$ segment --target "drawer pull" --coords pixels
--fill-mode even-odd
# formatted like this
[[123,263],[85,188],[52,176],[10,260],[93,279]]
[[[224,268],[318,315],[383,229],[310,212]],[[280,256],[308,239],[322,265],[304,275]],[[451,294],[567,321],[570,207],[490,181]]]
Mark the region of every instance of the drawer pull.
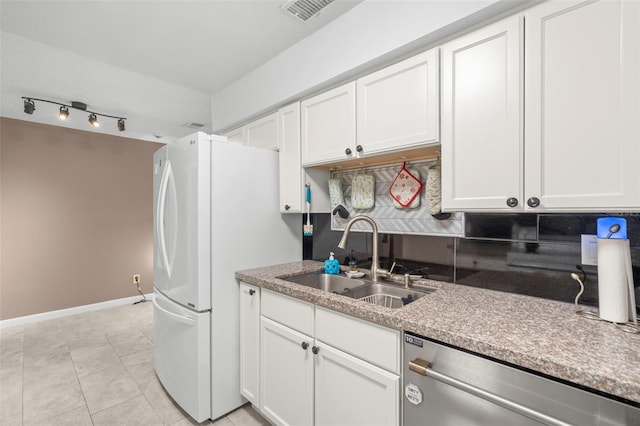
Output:
[[308,348],[309,344],[308,342],[302,342],[301,346],[303,350],[306,350]]
[[431,378],[447,385],[451,386],[494,404],[502,407],[524,416],[545,424],[555,426],[571,426],[571,424],[545,414],[490,392],[435,371],[431,369],[431,365],[428,361],[418,358],[409,362],[409,369],[421,375]]

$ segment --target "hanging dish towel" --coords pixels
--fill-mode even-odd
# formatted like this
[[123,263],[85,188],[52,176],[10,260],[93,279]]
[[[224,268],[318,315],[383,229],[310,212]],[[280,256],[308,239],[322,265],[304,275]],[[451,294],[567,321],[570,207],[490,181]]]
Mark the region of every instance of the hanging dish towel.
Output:
[[428,212],[435,218],[439,220],[448,219],[451,217],[451,213],[441,213],[441,168],[439,160],[435,165],[429,167],[427,171],[426,187],[426,203]]
[[[394,207],[398,209],[414,209],[419,207],[421,200],[420,191],[418,191],[418,194],[409,205],[405,207],[400,204],[396,199],[392,197],[393,201]],[[411,168],[407,168],[406,170],[417,179],[420,181],[420,174],[419,170]]]
[[375,201],[375,177],[370,174],[361,174],[353,177],[352,182],[351,200],[353,208],[358,209],[369,209],[374,207]]
[[346,210],[342,187],[342,181],[338,178],[333,179],[329,179],[328,182],[330,198],[331,206],[331,211],[333,215],[338,214],[341,218],[345,219],[349,216],[349,212]]
[[423,185],[420,181],[420,179],[410,172],[406,167],[406,163],[404,163],[400,171],[392,183],[389,192],[391,196],[400,206],[405,208],[410,206],[415,199],[418,198]]

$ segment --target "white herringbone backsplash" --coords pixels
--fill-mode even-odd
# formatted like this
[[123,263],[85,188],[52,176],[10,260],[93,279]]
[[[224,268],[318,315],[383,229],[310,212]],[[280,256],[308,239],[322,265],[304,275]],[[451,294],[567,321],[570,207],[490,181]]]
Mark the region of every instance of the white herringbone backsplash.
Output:
[[[430,215],[427,209],[426,192],[426,185],[427,169],[434,164],[436,160],[423,161],[407,163],[407,168],[417,170],[420,174],[419,178],[424,185],[420,194],[420,205],[414,209],[394,207],[394,201],[389,192],[391,184],[402,167],[402,163],[391,166],[383,166],[347,171],[335,171],[331,173],[332,178],[341,180],[346,207],[350,214],[349,218],[343,219],[334,214],[331,219],[331,230],[343,230],[349,219],[357,215],[367,215],[374,219],[378,225],[379,231],[383,233],[452,236],[463,236],[463,221],[464,215],[460,213],[453,213],[449,219],[439,220]],[[351,202],[351,185],[353,177],[362,173],[375,175],[375,206],[370,209],[353,209]],[[370,225],[360,222],[354,224],[352,229],[370,231]]]

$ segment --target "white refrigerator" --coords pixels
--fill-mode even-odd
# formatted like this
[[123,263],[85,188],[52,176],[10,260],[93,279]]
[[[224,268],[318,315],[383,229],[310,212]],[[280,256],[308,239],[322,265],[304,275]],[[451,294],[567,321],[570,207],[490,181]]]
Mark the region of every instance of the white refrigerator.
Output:
[[233,273],[238,270],[302,260],[301,219],[299,215],[283,215],[279,212],[278,153],[228,142],[222,137],[197,133],[162,147],[153,156],[154,189],[154,369],[163,386],[182,409],[198,422],[222,416],[243,404],[239,386],[239,285]]

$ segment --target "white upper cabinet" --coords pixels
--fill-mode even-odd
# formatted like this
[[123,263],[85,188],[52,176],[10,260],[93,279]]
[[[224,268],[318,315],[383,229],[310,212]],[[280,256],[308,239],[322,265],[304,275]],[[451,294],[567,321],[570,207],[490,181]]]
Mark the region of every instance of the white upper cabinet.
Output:
[[356,125],[356,118],[355,81],[328,91],[301,102],[302,154],[302,162],[303,166],[322,164],[343,160],[355,157]]
[[229,142],[238,143],[250,146],[264,149],[275,150],[279,150],[277,113],[273,113],[251,122],[241,127],[234,129],[223,134],[227,138]]
[[229,142],[244,144],[245,142],[245,128],[244,126],[232,130],[223,134],[222,136],[225,136]]
[[324,170],[316,169],[304,170],[301,163],[300,103],[295,103],[279,109],[277,117],[278,135],[280,150],[279,154],[280,158],[279,166],[280,180],[280,212],[285,213],[301,213],[306,211],[305,184],[309,184],[312,192],[311,213],[324,213],[329,212],[331,207],[328,190],[328,181],[330,173]]
[[443,211],[463,211],[588,212],[640,210],[640,42],[640,3],[636,1],[592,0],[586,1],[547,1],[524,11],[524,35],[520,17],[514,16],[457,39],[442,47],[442,178]]
[[302,125],[302,162],[304,166],[320,165],[426,146],[439,142],[439,58],[437,49],[433,49],[344,85],[303,101],[301,105]]
[[280,197],[280,211],[300,213],[303,207],[303,169],[301,164],[300,141],[300,103],[296,103],[282,108],[278,111],[277,115],[278,137],[280,146],[279,161]]
[[520,17],[514,16],[493,24],[449,42],[441,47],[442,57],[442,202],[443,210],[518,210],[522,207],[523,187],[523,140],[521,122],[522,110],[521,93],[523,24]]
[[249,146],[266,149],[276,150],[279,148],[278,143],[277,118],[277,113],[273,113],[250,123],[245,126],[245,144]]
[[536,197],[542,210],[594,211],[640,209],[640,1],[601,0],[597,1],[557,1],[546,2],[526,11],[525,72],[525,187],[528,199]]
[[432,49],[357,80],[357,145],[363,149],[357,155],[367,155],[408,148],[439,142],[439,72],[438,49]]

